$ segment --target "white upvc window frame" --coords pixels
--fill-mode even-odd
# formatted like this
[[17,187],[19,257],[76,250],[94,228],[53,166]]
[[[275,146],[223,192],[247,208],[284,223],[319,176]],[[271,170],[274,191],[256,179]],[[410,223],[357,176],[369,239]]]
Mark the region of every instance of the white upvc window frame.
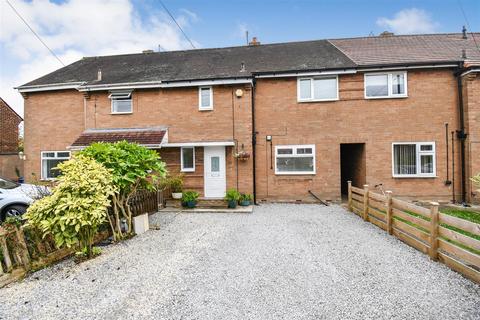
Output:
[[[200,86],[198,89],[198,102],[199,102],[198,106],[200,111],[206,111],[213,110],[213,86]],[[202,106],[202,90],[205,89],[209,89],[210,97],[210,105],[208,106]]]
[[[326,76],[304,77],[298,77],[297,80],[297,102],[303,103],[306,102],[319,102],[338,101],[339,99],[339,86],[338,75],[330,75]],[[331,79],[335,77],[336,83],[336,98],[319,99],[315,99],[314,96],[314,80]],[[311,97],[306,99],[301,97],[300,84],[301,80],[310,80],[310,87]]]
[[[434,141],[425,141],[421,142],[392,142],[392,177],[397,178],[437,178],[436,171],[436,145]],[[416,174],[395,174],[395,164],[394,149],[395,145],[416,145]],[[421,173],[421,155],[432,155],[433,167],[433,173]],[[432,150],[425,151],[421,151],[421,145],[432,145]]]
[[[316,175],[316,150],[314,144],[304,145],[279,145],[275,146],[275,153],[274,157],[275,165],[275,174],[278,175]],[[290,158],[292,157],[313,157],[313,171],[292,171],[288,172],[282,171],[278,171],[277,164],[277,158]],[[302,149],[304,148],[312,148],[312,154],[297,154],[297,149]],[[292,154],[278,154],[278,149],[289,149],[290,147],[292,150]]]
[[[195,147],[193,146],[186,146],[180,148],[180,152],[181,168],[181,172],[195,172]],[[186,149],[192,149],[193,157],[192,162],[193,160],[193,167],[189,168],[185,168],[184,166],[183,157],[183,150]]]
[[[41,151],[40,154],[40,168],[41,180],[55,180],[55,177],[51,177],[45,176],[44,172],[44,168],[43,164],[44,160],[62,160],[66,161],[70,159],[71,157],[71,151],[65,150],[58,150],[56,151]],[[67,153],[70,155],[67,157],[60,157],[59,158],[58,153]],[[48,153],[55,153],[54,157],[44,156],[46,155],[43,155]]]
[[[381,99],[402,98],[408,98],[408,78],[407,71],[392,71],[390,72],[369,72],[364,74],[364,99]],[[388,79],[387,81],[388,93],[386,96],[367,96],[367,77],[376,75],[387,75]],[[404,78],[404,82],[405,92],[402,94],[393,94],[392,85],[392,79],[393,75],[397,75],[398,74],[403,74]]]
[[[117,91],[111,91],[108,97],[111,101],[111,114],[132,114],[133,112],[133,106],[132,91],[121,91],[115,92]],[[114,104],[117,99],[123,101],[130,101],[130,111],[126,112],[119,112],[115,111]]]

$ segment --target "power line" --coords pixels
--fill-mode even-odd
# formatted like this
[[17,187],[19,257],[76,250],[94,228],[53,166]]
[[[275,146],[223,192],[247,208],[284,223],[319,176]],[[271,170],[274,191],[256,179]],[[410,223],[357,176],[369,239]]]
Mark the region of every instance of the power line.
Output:
[[[464,18],[466,23],[469,30],[473,30],[471,28],[465,12],[463,8],[462,4],[460,0],[457,1]],[[480,48],[476,41],[475,36],[473,32],[470,32],[471,35],[477,49],[480,53]]]
[[33,29],[28,23],[20,14],[15,8],[9,1],[10,0],[6,0],[7,3],[12,9],[16,14],[24,23],[36,37],[50,52],[63,66],[66,66],[62,61],[48,46],[41,38]]
[[178,23],[174,17],[170,12],[168,9],[161,0],[159,0],[160,3],[164,9],[174,22],[191,45],[193,49],[197,49],[196,48],[193,43],[181,27]]

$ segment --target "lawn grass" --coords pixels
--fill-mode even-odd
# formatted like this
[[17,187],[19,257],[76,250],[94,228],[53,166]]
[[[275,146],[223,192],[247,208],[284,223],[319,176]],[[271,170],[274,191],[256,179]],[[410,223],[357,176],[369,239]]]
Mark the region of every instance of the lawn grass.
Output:
[[[459,209],[451,207],[442,207],[439,211],[444,214],[450,215],[455,217],[476,223],[480,223],[480,212],[478,211],[462,209]],[[473,234],[467,231],[442,223],[441,226],[451,230],[462,234],[480,241],[480,235]],[[444,240],[455,245],[478,255],[480,255],[480,251],[473,248],[468,247],[461,243],[447,238],[441,237]],[[393,217],[393,218],[416,228],[427,233],[430,233],[430,230],[409,221],[396,216]],[[408,214],[426,221],[430,221],[430,218],[424,216],[408,210],[401,210]],[[386,214],[385,210],[372,206],[382,213]]]
[[460,209],[448,207],[449,208],[443,208],[440,210],[442,213],[457,217],[463,219],[479,224],[480,224],[480,212],[471,210],[464,209]]
[[[480,223],[480,212],[470,210],[466,210],[453,208],[442,208],[439,212],[446,214],[470,221],[476,223]],[[441,224],[441,226],[451,230],[473,238],[480,241],[480,236],[446,224]],[[447,238],[441,237],[444,240],[448,242],[456,245],[475,254],[480,255],[480,251],[469,247],[461,243]],[[425,232],[429,233],[429,231],[423,227],[411,222],[404,219],[397,217],[393,217],[396,219],[414,227]],[[406,213],[426,221],[430,221],[430,219],[414,212],[405,210]]]

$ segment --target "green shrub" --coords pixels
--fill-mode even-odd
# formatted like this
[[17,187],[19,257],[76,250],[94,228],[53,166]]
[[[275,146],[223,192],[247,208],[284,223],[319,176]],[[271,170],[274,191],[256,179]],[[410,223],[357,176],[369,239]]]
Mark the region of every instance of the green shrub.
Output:
[[180,175],[166,177],[168,178],[166,180],[166,184],[169,188],[170,187],[172,193],[181,193],[183,190],[184,179],[184,175],[182,174],[178,174]]
[[[93,158],[103,165],[112,172],[113,180],[117,192],[112,197],[113,214],[108,217],[115,241],[128,237],[132,230],[132,213],[130,208],[129,201],[138,189],[154,190],[159,178],[164,178],[166,174],[165,164],[160,158],[157,152],[139,145],[125,141],[115,143],[95,143],[81,151],[80,153]],[[128,227],[126,231],[121,230],[121,219],[125,219]]]
[[109,170],[93,159],[83,155],[75,155],[72,159],[57,165],[61,172],[57,180],[57,185],[53,188],[52,194],[33,203],[28,209],[24,216],[29,224],[40,229],[44,237],[51,233],[58,247],[70,247],[80,245],[80,250],[85,251],[87,256],[91,257],[93,253],[93,239],[100,225],[106,220],[108,208],[110,204],[109,198],[117,191],[113,185],[113,177]]
[[225,200],[230,201],[237,201],[239,200],[241,195],[237,190],[232,188],[227,191],[225,196]]
[[196,201],[198,199],[199,195],[199,193],[195,191],[187,191],[182,194],[182,202],[187,203],[185,202]]
[[239,200],[240,201],[252,201],[253,198],[251,194],[241,194]]

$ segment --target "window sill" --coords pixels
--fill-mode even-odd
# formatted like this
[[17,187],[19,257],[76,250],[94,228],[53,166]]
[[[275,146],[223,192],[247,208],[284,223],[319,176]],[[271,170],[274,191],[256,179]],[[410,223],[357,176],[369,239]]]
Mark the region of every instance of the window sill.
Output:
[[282,176],[290,176],[294,175],[301,176],[310,175],[308,176],[316,175],[316,173],[314,172],[275,172],[275,175]]
[[387,96],[371,97],[365,96],[365,99],[368,100],[385,99],[397,99],[408,98],[408,95],[400,95],[396,96]]
[[210,108],[203,107],[205,108],[199,108],[199,111],[213,111],[214,110],[213,107],[208,107]]
[[319,99],[303,100],[297,100],[298,103],[308,103],[325,102],[332,102],[341,100],[338,98],[333,98],[335,99]]
[[195,172],[195,169],[181,169],[181,172],[187,172],[188,173]]
[[112,112],[109,114],[114,115],[126,115],[133,114],[133,112]]
[[411,178],[416,179],[420,178],[421,179],[430,179],[437,178],[439,177],[435,175],[431,176],[413,175],[393,175],[392,178],[397,179],[407,179]]

